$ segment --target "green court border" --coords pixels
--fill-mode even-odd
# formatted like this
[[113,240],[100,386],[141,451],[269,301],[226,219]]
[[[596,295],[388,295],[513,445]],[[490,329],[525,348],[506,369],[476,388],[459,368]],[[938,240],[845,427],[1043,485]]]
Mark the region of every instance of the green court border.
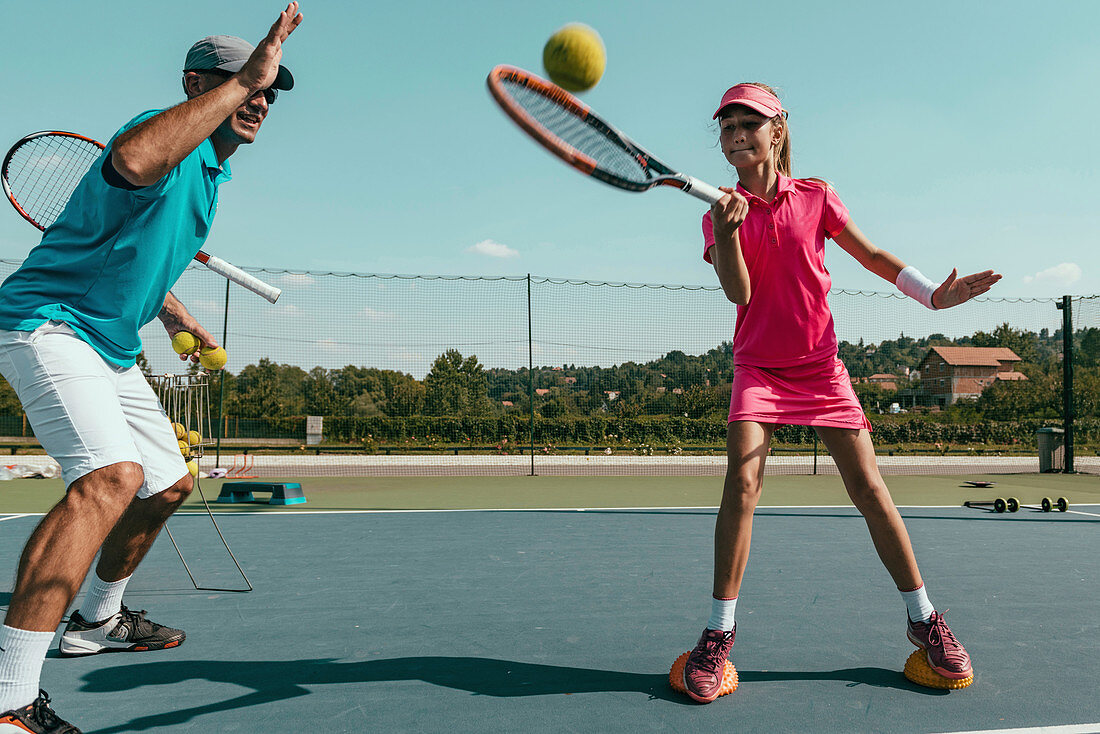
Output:
[[[314,510],[611,508],[650,507],[716,507],[721,500],[722,481],[721,477],[645,476],[516,476],[508,477],[289,477],[264,480],[300,482],[308,501],[302,505],[274,506],[263,503],[225,505],[214,503],[224,480],[201,480],[201,489],[215,511],[228,513],[246,511],[292,512]],[[1089,475],[1042,474],[889,476],[885,480],[897,505],[918,506],[962,505],[963,501],[1015,497],[1025,504],[1038,504],[1042,497],[1066,497],[1071,504],[1100,504],[1100,477]],[[765,477],[762,506],[842,506],[851,505],[838,475],[778,475]],[[23,479],[0,483],[0,514],[39,513],[47,511],[64,494],[61,480]],[[185,512],[205,509],[197,491],[180,510]],[[968,480],[996,482],[992,488],[975,489],[963,485]]]

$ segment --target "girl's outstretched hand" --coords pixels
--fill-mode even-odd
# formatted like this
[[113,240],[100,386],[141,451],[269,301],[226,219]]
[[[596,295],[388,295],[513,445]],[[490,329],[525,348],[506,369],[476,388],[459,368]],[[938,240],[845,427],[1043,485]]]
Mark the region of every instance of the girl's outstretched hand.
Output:
[[961,304],[988,291],[1002,276],[989,270],[959,278],[957,278],[957,267],[940,286],[933,292],[932,301],[934,306],[940,310]]

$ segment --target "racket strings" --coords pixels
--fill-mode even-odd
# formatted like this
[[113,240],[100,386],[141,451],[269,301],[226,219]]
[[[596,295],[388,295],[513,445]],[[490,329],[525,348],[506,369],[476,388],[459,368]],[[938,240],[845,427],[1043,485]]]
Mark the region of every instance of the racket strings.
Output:
[[637,154],[625,148],[603,131],[543,94],[522,84],[505,80],[503,85],[507,92],[524,111],[549,133],[567,145],[596,162],[597,167],[613,175],[630,182],[645,183],[653,178]]
[[6,173],[12,196],[26,214],[44,229],[52,225],[60,215],[77,185],[102,151],[92,143],[66,136],[51,135],[31,139],[14,151]]

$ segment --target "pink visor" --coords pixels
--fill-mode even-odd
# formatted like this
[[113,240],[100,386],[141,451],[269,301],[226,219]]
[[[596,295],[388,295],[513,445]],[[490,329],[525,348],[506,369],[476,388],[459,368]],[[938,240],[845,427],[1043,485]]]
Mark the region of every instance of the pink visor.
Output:
[[776,96],[761,88],[751,84],[743,83],[729,88],[724,94],[718,107],[714,114],[712,119],[717,119],[722,109],[731,104],[737,104],[745,106],[767,117],[774,117],[784,112],[780,102]]

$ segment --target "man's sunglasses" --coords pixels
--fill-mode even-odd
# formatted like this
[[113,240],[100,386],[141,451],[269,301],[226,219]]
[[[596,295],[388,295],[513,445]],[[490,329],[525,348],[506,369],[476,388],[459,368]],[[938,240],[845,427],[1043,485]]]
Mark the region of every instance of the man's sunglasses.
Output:
[[[190,72],[215,75],[224,80],[228,80],[234,73],[219,69],[193,69],[191,70],[185,70],[185,73]],[[266,101],[269,106],[273,104],[276,100],[278,95],[277,91],[273,88],[267,88],[262,91]]]

